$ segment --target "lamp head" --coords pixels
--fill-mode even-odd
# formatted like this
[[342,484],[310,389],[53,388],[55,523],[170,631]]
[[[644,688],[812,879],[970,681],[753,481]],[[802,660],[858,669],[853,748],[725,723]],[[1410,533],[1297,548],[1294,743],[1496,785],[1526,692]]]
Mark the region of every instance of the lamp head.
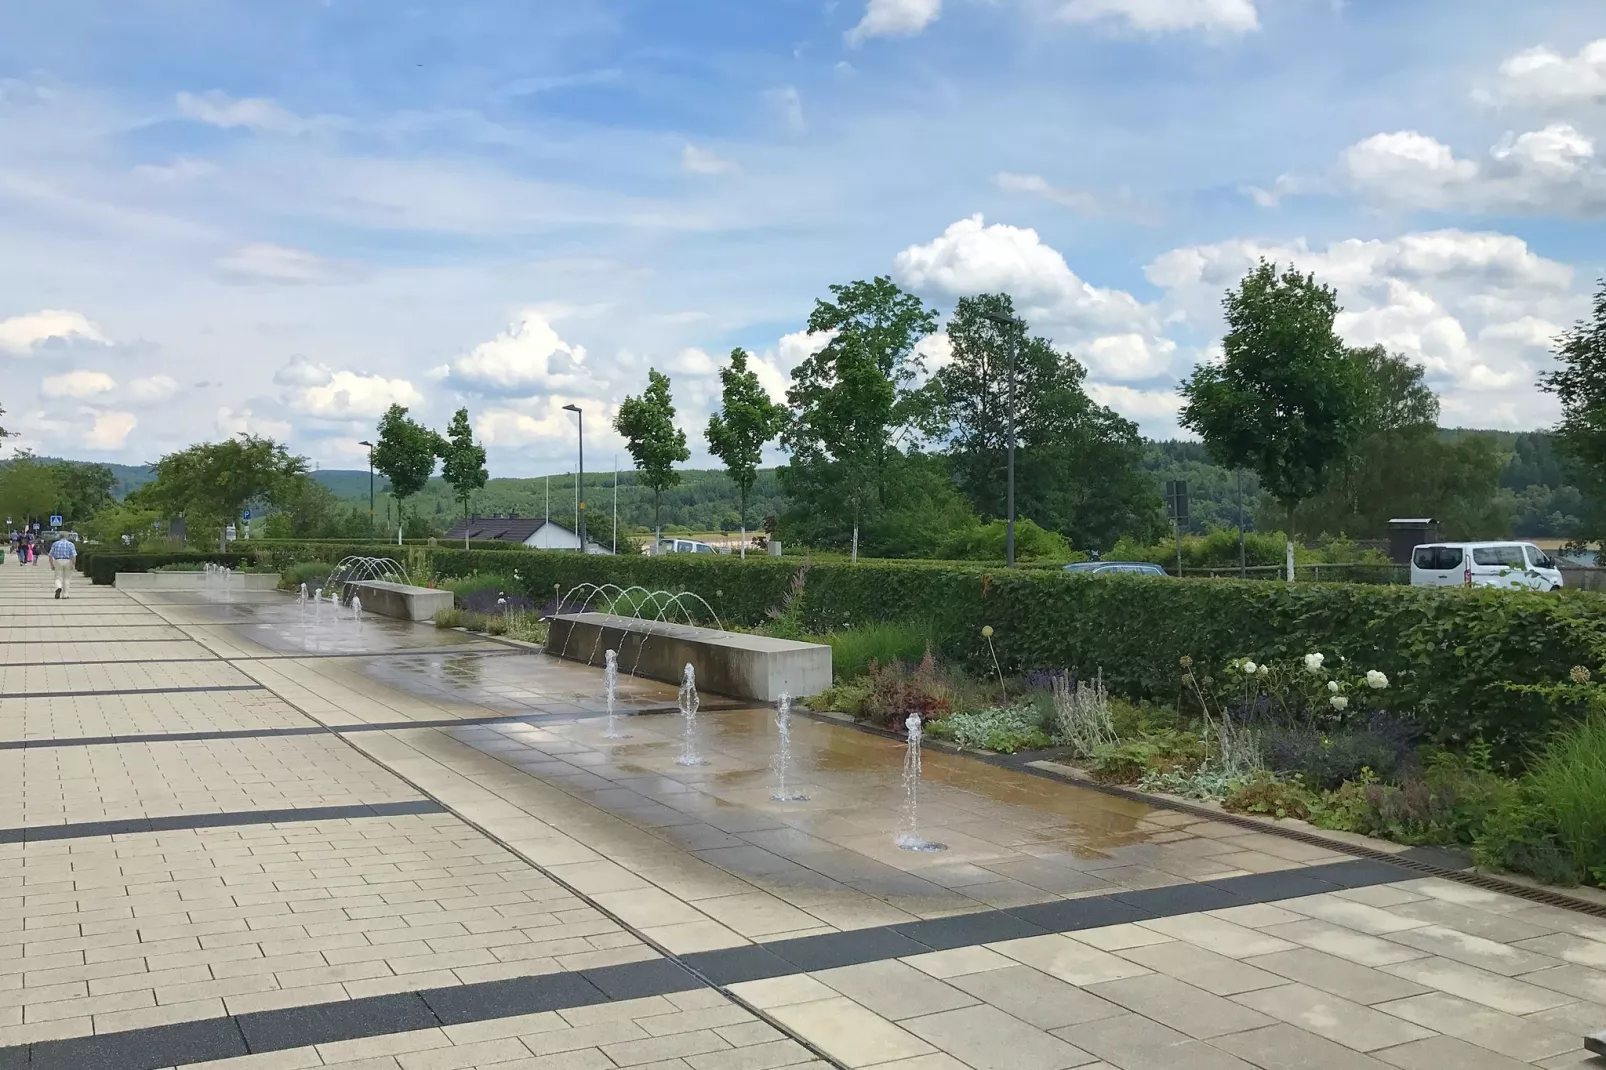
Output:
[[578,414],[582,411],[578,405],[571,403],[572,404],[567,404],[562,407],[565,411],[571,411]]

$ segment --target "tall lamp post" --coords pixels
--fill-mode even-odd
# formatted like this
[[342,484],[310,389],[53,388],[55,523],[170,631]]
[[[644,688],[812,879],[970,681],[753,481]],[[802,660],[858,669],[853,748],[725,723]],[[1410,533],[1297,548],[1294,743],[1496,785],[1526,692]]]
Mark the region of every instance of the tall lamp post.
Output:
[[1008,412],[1007,449],[1007,509],[1006,532],[1006,566],[1012,569],[1015,565],[1015,463],[1016,441],[1016,368],[1019,346],[1019,333],[1024,324],[1017,318],[988,311],[981,311],[982,317],[1006,329],[1008,335],[1009,351],[1007,404]]
[[374,536],[375,518],[375,501],[373,456],[374,444],[367,440],[362,440],[357,444],[367,447],[369,452],[370,500],[370,535]]
[[584,487],[583,417],[583,410],[577,405],[572,403],[562,406],[564,410],[574,412],[578,419],[577,431],[578,445],[578,479],[576,488],[578,520],[577,524],[581,554],[587,553],[586,516],[585,512]]

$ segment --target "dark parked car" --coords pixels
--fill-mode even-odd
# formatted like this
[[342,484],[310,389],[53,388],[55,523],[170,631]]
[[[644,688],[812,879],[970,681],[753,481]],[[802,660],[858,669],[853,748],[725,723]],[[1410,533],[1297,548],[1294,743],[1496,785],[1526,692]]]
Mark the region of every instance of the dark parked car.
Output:
[[1163,576],[1168,575],[1164,569],[1156,564],[1137,562],[1090,561],[1068,564],[1063,567],[1066,572],[1084,574],[1133,573],[1139,574]]

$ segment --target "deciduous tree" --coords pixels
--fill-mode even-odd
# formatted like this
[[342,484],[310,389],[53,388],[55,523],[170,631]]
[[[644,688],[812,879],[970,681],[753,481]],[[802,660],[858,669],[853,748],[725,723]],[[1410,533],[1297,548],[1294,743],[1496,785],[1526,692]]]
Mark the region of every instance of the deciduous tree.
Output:
[[[483,488],[488,480],[486,465],[486,452],[483,446],[475,442],[466,407],[460,408],[454,415],[448,427],[442,459],[443,478],[453,489],[455,497],[462,507],[465,522],[469,519],[469,506],[473,493]],[[469,543],[467,527],[465,523],[465,549]]]
[[1339,310],[1336,291],[1291,268],[1279,274],[1276,265],[1263,261],[1224,300],[1227,324],[1222,362],[1200,364],[1181,386],[1185,401],[1179,422],[1200,435],[1213,457],[1225,466],[1255,469],[1263,486],[1282,506],[1287,522],[1287,578],[1293,579],[1293,541],[1296,509],[1301,502],[1319,492],[1361,438],[1368,391],[1358,362],[1353,360],[1332,326]]
[[437,457],[444,452],[444,443],[439,434],[410,418],[406,407],[393,403],[378,423],[379,436],[373,451],[374,468],[389,480],[392,494],[398,505],[398,545],[402,540],[404,523],[400,515],[407,499],[424,488],[434,471]]
[[706,434],[711,454],[722,460],[739,496],[738,525],[741,531],[741,554],[745,558],[747,502],[765,446],[779,434],[787,419],[786,408],[773,402],[748,364],[749,356],[744,349],[736,348],[731,353],[729,366],[721,370],[722,410],[710,416]]
[[640,396],[627,397],[620,406],[615,419],[615,429],[624,438],[637,470],[639,482],[653,491],[655,537],[660,544],[662,539],[661,496],[663,491],[679,483],[681,477],[673,465],[687,461],[690,455],[685,433],[674,425],[675,409],[673,405],[669,377],[649,368],[649,384]]

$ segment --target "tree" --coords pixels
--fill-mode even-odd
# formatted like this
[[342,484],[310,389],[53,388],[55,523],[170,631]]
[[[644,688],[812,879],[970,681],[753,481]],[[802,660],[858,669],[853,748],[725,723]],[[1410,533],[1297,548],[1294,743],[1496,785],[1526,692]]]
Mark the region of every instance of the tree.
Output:
[[302,474],[287,480],[274,499],[274,512],[263,521],[264,536],[270,538],[315,538],[335,536],[339,527],[337,499],[328,487],[310,475]]
[[771,401],[755,373],[748,368],[749,354],[737,347],[730,355],[730,365],[720,372],[722,387],[722,411],[710,416],[706,434],[711,454],[723,461],[739,496],[738,525],[741,531],[741,554],[745,558],[747,502],[765,446],[780,433],[787,419],[785,407]]
[[654,494],[654,527],[658,541],[662,538],[661,509],[661,492],[680,483],[680,475],[672,466],[687,461],[690,455],[685,433],[674,425],[675,409],[672,402],[669,377],[649,368],[649,384],[640,397],[628,397],[622,402],[616,415],[615,430],[626,439],[626,446],[639,473],[638,480]]
[[116,485],[116,476],[110,468],[102,464],[59,461],[51,465],[57,489],[56,511],[62,515],[67,523],[77,526],[89,521],[102,509],[114,504],[113,489]]
[[1334,290],[1291,268],[1279,275],[1276,265],[1263,260],[1224,300],[1228,330],[1223,340],[1224,360],[1198,365],[1182,386],[1185,402],[1179,422],[1199,434],[1218,463],[1256,470],[1262,485],[1282,506],[1287,522],[1287,577],[1292,581],[1296,506],[1325,487],[1332,469],[1344,461],[1361,435],[1367,391],[1359,362],[1354,361],[1332,328],[1339,308]]
[[59,490],[56,478],[55,466],[41,463],[30,453],[19,450],[15,458],[4,465],[0,472],[0,507],[19,529],[27,525],[30,520],[43,520],[56,506]]
[[306,475],[307,458],[291,455],[285,446],[269,438],[243,434],[215,443],[200,444],[164,456],[154,463],[155,478],[124,499],[132,506],[157,510],[169,516],[184,516],[190,530],[213,526],[222,538],[225,527],[236,524],[245,508],[256,503],[274,503],[293,491],[297,477]]
[[[467,408],[459,408],[449,424],[442,457],[443,479],[453,488],[455,498],[461,504],[465,521],[469,519],[469,504],[474,492],[483,488],[488,480],[485,448],[474,441]],[[465,522],[465,549],[468,548],[468,530]]]
[[[961,298],[947,327],[953,358],[936,376],[942,391],[953,476],[983,518],[1004,517],[1007,510],[1010,355],[1015,356],[1016,493],[1018,513],[1082,546],[1108,548],[1123,533],[1147,538],[1158,525],[1161,503],[1154,480],[1142,470],[1143,444],[1135,424],[1091,400],[1084,389],[1085,367],[1043,337],[1030,337],[1006,294]],[[1012,321],[1007,327],[989,316]]]
[[444,445],[440,436],[407,416],[408,408],[393,403],[378,423],[379,437],[373,451],[373,467],[390,481],[392,495],[398,502],[398,544],[400,544],[405,523],[400,516],[406,500],[423,489],[434,471],[437,456],[444,452]]
[[1599,535],[1604,525],[1598,504],[1606,492],[1606,278],[1599,282],[1589,320],[1581,320],[1557,339],[1554,355],[1561,368],[1541,374],[1538,385],[1542,390],[1557,395],[1563,417],[1552,432],[1555,450],[1579,464],[1592,500],[1585,523],[1591,530],[1578,533],[1580,542]]
[[[833,300],[819,300],[808,322],[809,333],[830,336],[826,345],[794,368],[787,400],[794,413],[782,435],[782,444],[793,453],[791,462],[781,473],[789,494],[796,488],[834,484],[841,492],[835,500],[847,505],[852,524],[852,559],[857,562],[860,526],[867,511],[886,498],[886,469],[891,455],[914,448],[940,428],[940,392],[933,383],[922,384],[924,365],[915,348],[918,342],[936,330],[936,315],[916,297],[901,290],[887,277],[830,287]],[[836,469],[827,478],[820,468]]]

